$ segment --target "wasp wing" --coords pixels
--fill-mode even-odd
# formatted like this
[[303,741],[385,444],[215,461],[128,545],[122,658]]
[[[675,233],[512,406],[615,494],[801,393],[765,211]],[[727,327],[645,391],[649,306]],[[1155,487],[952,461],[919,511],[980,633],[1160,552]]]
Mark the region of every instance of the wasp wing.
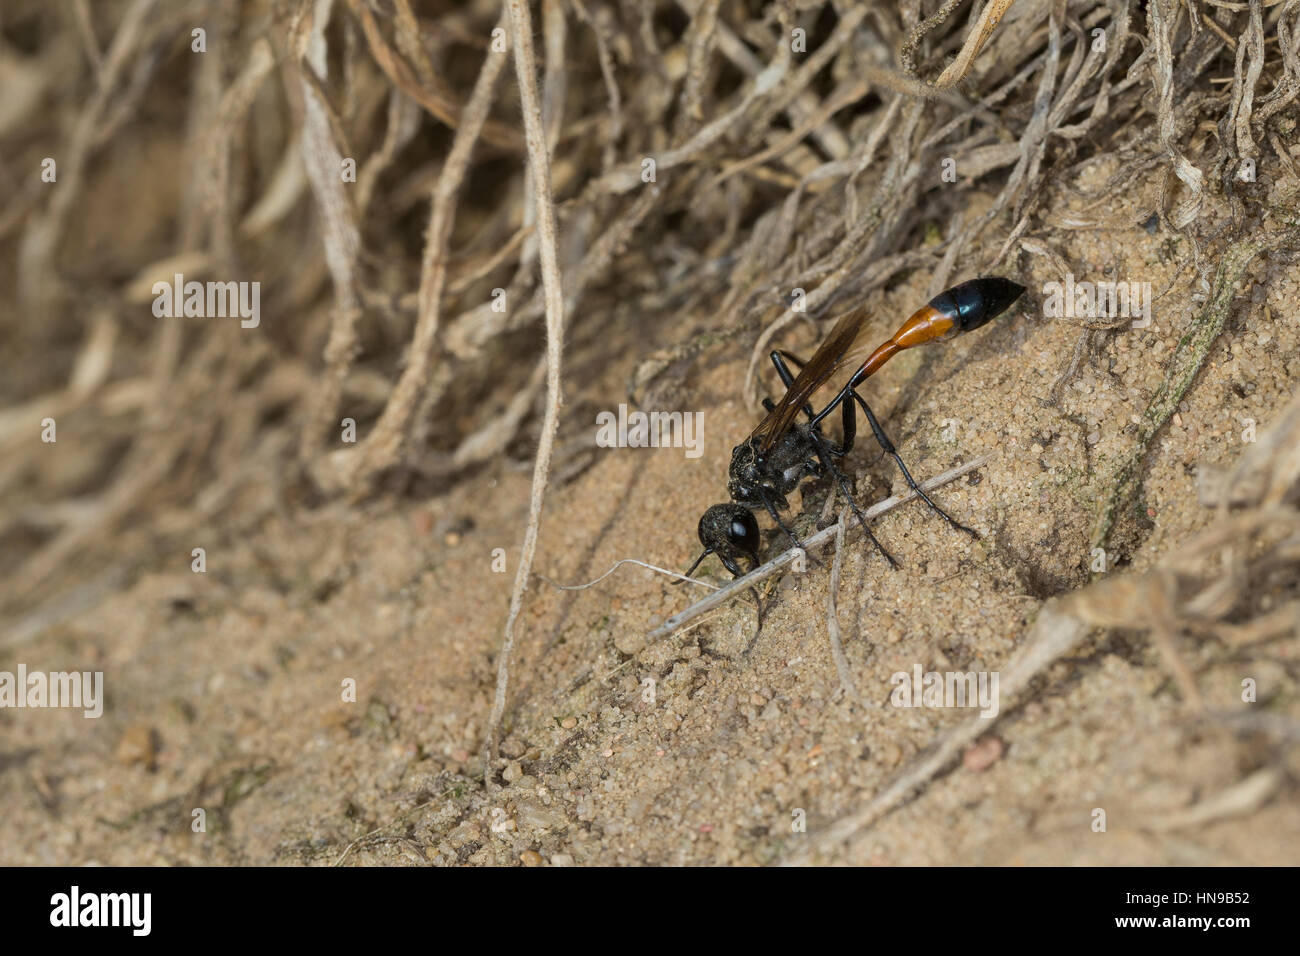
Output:
[[838,320],[827,338],[797,375],[782,398],[759,424],[751,435],[750,440],[761,439],[760,450],[766,452],[787,432],[802,408],[817,391],[840,370],[861,357],[862,347],[856,347],[867,317],[866,309],[860,307],[846,313]]

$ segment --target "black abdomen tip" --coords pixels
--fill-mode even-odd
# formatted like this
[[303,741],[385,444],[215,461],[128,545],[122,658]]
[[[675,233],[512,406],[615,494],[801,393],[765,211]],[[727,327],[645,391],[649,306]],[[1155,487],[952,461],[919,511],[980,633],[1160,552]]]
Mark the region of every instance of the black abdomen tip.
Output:
[[1001,277],[980,277],[962,283],[936,296],[929,304],[953,320],[958,332],[965,332],[978,328],[1006,310],[1026,291],[1025,287],[1011,280]]

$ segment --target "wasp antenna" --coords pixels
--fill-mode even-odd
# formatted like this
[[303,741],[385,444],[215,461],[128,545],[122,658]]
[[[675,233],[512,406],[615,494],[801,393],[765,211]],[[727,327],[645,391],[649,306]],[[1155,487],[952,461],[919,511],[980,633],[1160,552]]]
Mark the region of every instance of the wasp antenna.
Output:
[[680,585],[684,583],[707,556],[714,551],[710,548],[706,548],[690,567],[684,572],[682,578],[673,582],[672,585]]

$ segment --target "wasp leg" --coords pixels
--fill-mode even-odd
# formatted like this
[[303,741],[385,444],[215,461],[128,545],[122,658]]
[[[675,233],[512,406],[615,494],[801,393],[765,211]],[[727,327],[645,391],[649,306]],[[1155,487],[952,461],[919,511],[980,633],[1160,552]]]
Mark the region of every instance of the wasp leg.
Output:
[[[830,454],[838,458],[846,456],[854,446],[856,434],[856,416],[852,402],[844,401],[842,397],[839,397],[814,418],[811,429],[826,441],[827,447]],[[822,436],[818,424],[827,413],[834,408],[837,401],[840,405],[842,413],[842,442],[838,445],[834,445]]]
[[775,506],[767,494],[762,494],[763,503],[769,513],[779,527],[791,540],[795,547],[803,551],[808,561],[819,566],[821,562],[812,556],[802,542],[781,518]]
[[854,446],[856,434],[856,418],[852,403],[848,398],[850,388],[846,386],[819,412],[814,415],[810,412],[810,429],[820,434],[820,422],[833,412],[837,407],[841,409],[843,438],[840,446],[832,445],[828,442],[829,451],[838,458],[848,454]]
[[893,458],[910,488],[915,492],[939,515],[953,527],[970,535],[978,541],[979,535],[974,530],[956,521],[931,499],[920,487],[906,467],[893,444],[888,437],[865,401],[854,389],[846,389],[862,408],[868,420],[876,439],[884,451]]
[[[899,567],[897,562],[871,531],[865,517],[857,506],[845,475],[834,464],[833,459],[844,457],[853,448],[856,432],[856,417],[852,403],[846,401],[843,392],[820,413],[814,413],[811,404],[805,404],[804,410],[811,422],[810,430],[817,448],[821,466],[815,473],[829,471],[835,478],[869,540],[895,570]],[[841,404],[843,436],[839,445],[829,442],[816,426],[837,404]],[[787,389],[794,379],[786,365],[787,360],[801,367],[807,363],[792,354],[777,350],[770,353],[770,357]]]
[[[842,443],[836,445],[823,435],[828,453],[837,458],[842,458],[850,452],[854,444],[855,436],[855,417],[848,403],[843,402],[842,393],[820,413],[815,413],[811,404],[805,404],[804,410],[810,421],[810,426],[815,428],[826,415],[839,403],[843,409],[842,419],[843,429]],[[786,361],[793,362],[801,368],[806,364],[803,360],[787,352],[777,350],[770,353],[770,358],[788,389],[793,382],[793,378],[786,365]]]
[[776,523],[780,528],[791,540],[795,547],[803,549],[803,544],[789,527],[785,523],[780,516],[775,506],[766,493],[763,493],[761,496],[766,509]]
[[735,560],[728,556],[719,555],[721,561],[726,569],[732,573],[734,578],[739,578],[745,575]]
[[738,578],[743,577],[746,573],[751,573],[759,567],[761,563],[756,553],[742,550],[736,552],[750,561],[751,565],[748,572],[742,570],[735,558],[728,556],[724,556],[719,553],[719,558],[728,571],[732,573],[734,578]]
[[[774,350],[768,355],[774,365],[783,383],[787,389],[793,384],[795,376],[791,372],[786,363],[788,361],[794,363],[801,369],[807,362],[790,353],[780,350]],[[804,410],[810,419],[814,417],[814,413],[811,404],[805,403]],[[765,400],[764,405],[767,410],[771,412],[770,400]]]
[[[834,463],[832,457],[833,451],[829,444],[819,432],[812,431],[815,446],[824,468],[830,471],[838,483],[853,512],[865,533],[874,546],[896,571],[899,567],[898,563],[881,543],[869,527],[866,517],[857,506],[846,476]],[[850,448],[852,443],[852,413],[845,413],[845,419],[849,437],[848,442]]]

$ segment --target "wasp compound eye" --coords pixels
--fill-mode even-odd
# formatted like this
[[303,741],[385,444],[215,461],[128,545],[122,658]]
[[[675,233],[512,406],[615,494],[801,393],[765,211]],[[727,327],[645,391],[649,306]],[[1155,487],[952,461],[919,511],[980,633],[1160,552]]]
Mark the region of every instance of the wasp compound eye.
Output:
[[751,554],[756,553],[759,545],[759,530],[755,517],[748,509],[740,508],[731,518],[727,533],[729,541],[736,549]]

